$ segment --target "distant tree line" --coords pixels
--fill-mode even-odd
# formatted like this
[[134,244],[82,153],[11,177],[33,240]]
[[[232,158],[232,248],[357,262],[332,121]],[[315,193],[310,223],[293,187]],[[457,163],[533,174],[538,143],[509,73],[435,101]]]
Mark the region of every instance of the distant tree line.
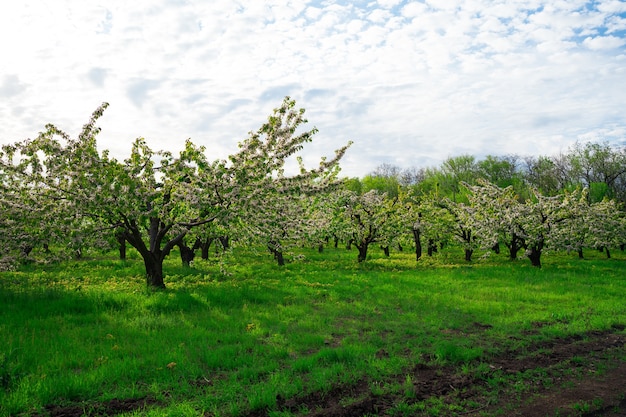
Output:
[[[407,236],[411,236],[418,261],[424,248],[430,256],[448,242],[454,241],[462,246],[466,260],[470,261],[476,250],[499,253],[501,245],[507,247],[511,258],[515,260],[522,249],[534,266],[541,266],[541,255],[544,250],[572,250],[582,257],[584,247],[603,250],[610,258],[610,247],[618,247],[623,251],[626,240],[626,227],[623,208],[626,201],[626,149],[603,143],[575,143],[567,152],[554,156],[487,156],[480,160],[471,155],[450,157],[437,167],[403,169],[390,164],[383,164],[362,178],[346,179],[346,192],[353,196],[345,201],[360,200],[361,213],[347,215],[357,226],[348,237],[361,245],[379,242],[385,251],[391,245],[401,248],[407,244]],[[354,212],[355,203],[346,204],[345,214]],[[362,224],[367,217],[369,224]]]

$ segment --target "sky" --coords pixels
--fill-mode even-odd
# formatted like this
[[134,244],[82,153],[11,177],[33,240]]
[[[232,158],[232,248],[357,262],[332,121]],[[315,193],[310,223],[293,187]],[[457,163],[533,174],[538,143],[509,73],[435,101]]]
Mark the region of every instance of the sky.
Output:
[[551,156],[565,151],[576,142],[597,141],[626,146],[626,1],[532,0],[369,0],[365,1],[249,0],[25,0],[0,3],[0,144],[34,137],[50,122],[75,137],[101,102],[111,103],[100,120],[99,146],[121,160],[128,156],[133,139],[143,136],[154,150],[180,151],[188,137],[196,144],[206,146],[209,157],[220,160],[237,151],[237,144],[258,128],[287,95],[296,100],[296,106],[306,109],[307,128],[320,130],[302,152],[306,165],[314,169],[322,156],[329,156],[349,141],[355,142],[341,162],[342,176],[364,176],[383,163],[405,168],[439,166],[444,159],[469,153],[479,159],[487,155]]

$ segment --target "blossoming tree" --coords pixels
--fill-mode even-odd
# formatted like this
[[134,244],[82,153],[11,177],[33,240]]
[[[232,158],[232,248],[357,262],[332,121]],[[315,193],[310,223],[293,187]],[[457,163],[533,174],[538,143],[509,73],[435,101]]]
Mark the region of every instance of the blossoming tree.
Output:
[[189,139],[177,157],[166,151],[153,151],[142,137],[134,141],[130,156],[122,162],[110,157],[109,151],[98,151],[96,139],[101,130],[95,124],[109,104],[99,106],[75,140],[52,124],[36,138],[17,143],[12,148],[11,158],[3,158],[2,172],[8,172],[23,184],[19,190],[23,198],[27,190],[34,191],[35,203],[43,207],[63,207],[64,215],[49,224],[52,228],[63,227],[77,230],[88,225],[93,233],[117,233],[139,252],[144,262],[148,287],[164,288],[163,262],[173,248],[181,243],[190,230],[207,224],[235,210],[245,210],[246,205],[257,196],[266,194],[265,188],[271,183],[295,190],[304,182],[322,174],[336,166],[346,148],[337,151],[336,157],[329,161],[323,161],[320,167],[307,173],[291,176],[282,175],[275,183],[273,174],[281,171],[285,159],[301,150],[304,143],[309,142],[316,130],[295,135],[297,126],[305,121],[303,117],[304,110],[294,110],[295,102],[287,97],[256,134],[241,143],[239,151],[230,157],[230,161],[208,161],[204,147],[195,146]]

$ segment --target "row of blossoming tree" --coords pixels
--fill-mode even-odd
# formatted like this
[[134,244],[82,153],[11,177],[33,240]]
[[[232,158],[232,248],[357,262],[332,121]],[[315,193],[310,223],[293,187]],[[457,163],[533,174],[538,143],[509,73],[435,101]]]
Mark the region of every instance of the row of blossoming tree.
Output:
[[520,170],[517,163],[521,158],[514,156],[497,157],[489,156],[480,162],[468,155],[450,158],[439,168],[403,170],[385,163],[362,179],[351,178],[347,183],[349,197],[342,199],[348,225],[343,228],[359,248],[359,260],[363,260],[369,244],[377,242],[387,251],[391,244],[401,248],[411,236],[418,261],[422,255],[422,245],[426,245],[429,256],[446,242],[455,241],[464,251],[465,260],[470,261],[478,249],[486,254],[500,251],[501,246],[507,246],[511,259],[516,259],[520,251],[526,254],[534,266],[541,266],[541,255],[546,250],[560,250],[575,251],[582,258],[584,248],[602,249],[610,258],[610,249],[617,246],[623,250],[626,239],[626,222],[623,210],[623,201],[626,197],[626,150],[612,147],[607,144],[590,143],[583,145],[576,143],[569,153],[553,158],[525,157],[526,169]]
[[[541,254],[546,250],[574,250],[582,257],[584,248],[602,248],[607,251],[626,242],[626,223],[618,200],[626,169],[626,155],[598,144],[576,145],[570,157],[557,159],[527,158],[527,175],[520,176],[514,165],[516,157],[488,157],[478,163],[469,155],[447,159],[440,169],[402,170],[385,164],[363,179],[339,179],[339,162],[350,144],[337,150],[332,159],[322,159],[318,167],[307,170],[297,154],[318,130],[301,131],[305,110],[295,108],[295,102],[287,97],[259,129],[240,144],[238,151],[226,160],[209,160],[205,149],[187,141],[177,157],[166,151],[153,151],[142,137],[135,140],[129,157],[122,162],[99,150],[96,140],[100,131],[96,124],[108,105],[99,107],[75,139],[51,124],[34,139],[4,146],[0,155],[0,268],[13,267],[34,249],[45,251],[54,246],[54,253],[79,255],[83,248],[117,245],[123,258],[127,243],[142,255],[149,287],[165,287],[163,261],[177,246],[183,263],[189,264],[198,248],[206,259],[212,241],[228,247],[231,242],[254,247],[265,246],[281,266],[293,246],[315,245],[321,249],[332,239],[357,248],[357,261],[366,261],[371,244],[379,244],[388,255],[391,248],[413,247],[418,262],[425,246],[429,256],[447,243],[455,240],[469,262],[477,250],[486,253],[506,247],[512,260],[523,250],[534,266],[541,266]],[[296,156],[300,170],[296,175],[285,174],[285,162]],[[586,183],[568,180],[565,167],[586,177]],[[558,173],[560,186],[550,181]]]
[[556,196],[547,197],[535,191],[527,199],[521,199],[511,187],[502,188],[484,181],[477,185],[465,184],[466,202],[456,202],[450,199],[418,198],[410,193],[389,199],[386,194],[374,189],[361,194],[349,190],[340,196],[338,202],[342,215],[336,217],[332,232],[358,247],[358,261],[365,261],[369,247],[376,242],[387,254],[391,246],[401,248],[410,245],[415,249],[416,259],[421,259],[425,244],[430,256],[446,243],[454,242],[464,253],[464,259],[470,262],[476,251],[499,253],[501,246],[506,246],[510,259],[517,259],[520,251],[524,252],[534,266],[541,267],[541,256],[544,250],[560,250],[575,251],[582,258],[584,248],[595,248],[604,250],[610,257],[610,248],[623,245],[626,240],[626,219],[615,200],[606,199],[595,203],[588,202],[588,190],[582,188]]

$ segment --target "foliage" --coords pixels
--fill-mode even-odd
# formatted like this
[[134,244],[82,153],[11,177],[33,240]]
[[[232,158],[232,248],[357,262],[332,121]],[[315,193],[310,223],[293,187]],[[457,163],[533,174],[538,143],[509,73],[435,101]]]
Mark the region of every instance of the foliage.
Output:
[[[204,147],[198,147],[188,140],[177,158],[167,151],[152,151],[142,137],[134,141],[130,157],[123,162],[110,158],[108,151],[98,152],[95,139],[101,130],[95,124],[109,104],[104,104],[95,111],[76,140],[51,124],[34,140],[27,140],[5,148],[2,156],[3,208],[10,193],[18,192],[18,201],[28,201],[32,195],[34,205],[44,216],[54,215],[56,222],[45,216],[45,224],[52,231],[45,236],[50,239],[58,236],[57,245],[69,245],[65,236],[91,236],[105,234],[121,236],[140,253],[144,261],[148,286],[165,287],[162,266],[164,260],[175,246],[180,245],[191,229],[205,225],[217,219],[245,219],[251,231],[268,230],[268,216],[276,211],[268,207],[268,203],[290,204],[304,193],[322,192],[336,184],[337,163],[348,147],[338,149],[334,158],[321,161],[318,168],[307,171],[302,166],[299,175],[284,176],[285,160],[300,151],[306,142],[310,142],[316,129],[296,135],[298,125],[306,122],[303,109],[295,110],[295,102],[287,97],[261,128],[240,145],[239,152],[230,156],[229,161],[208,161]],[[28,227],[20,226],[14,234],[14,241],[19,238],[17,231]],[[265,209],[262,216],[255,216],[261,208]]]
[[624,176],[626,175],[626,149],[614,149],[607,143],[594,143],[590,142],[583,144],[577,142],[569,151],[567,155],[572,177],[576,179],[586,186],[591,187],[595,184],[602,184],[605,186],[604,193],[599,193],[593,196],[593,202],[597,202],[601,200],[605,197],[612,198],[617,198],[623,201],[626,196],[626,192],[622,188]]
[[571,241],[582,241],[583,228],[586,223],[579,221],[590,214],[587,202],[587,189],[579,189],[556,196],[547,197],[532,189],[532,197],[520,202],[511,187],[501,188],[487,182],[482,182],[479,186],[467,186],[471,192],[470,206],[476,211],[475,224],[488,247],[503,241],[509,249],[511,258],[515,260],[517,251],[523,248],[534,266],[541,266],[540,257],[544,249],[558,250],[567,249],[572,250]]
[[304,167],[301,157],[297,159],[301,170],[297,175],[286,176],[284,170],[285,161],[303,148],[304,143],[310,142],[317,129],[295,135],[297,129],[307,121],[304,117],[304,109],[294,110],[295,102],[287,98],[262,127],[241,144],[239,153],[230,157],[233,175],[240,193],[231,209],[237,220],[238,229],[247,243],[261,243],[266,245],[280,265],[284,264],[283,252],[288,245],[302,244],[305,238],[315,233],[307,229],[320,226],[314,222],[309,222],[306,213],[309,196],[324,195],[338,188],[342,183],[337,177],[339,170],[338,164],[350,144],[337,150],[334,157],[329,160],[323,158],[317,168],[308,170]]

